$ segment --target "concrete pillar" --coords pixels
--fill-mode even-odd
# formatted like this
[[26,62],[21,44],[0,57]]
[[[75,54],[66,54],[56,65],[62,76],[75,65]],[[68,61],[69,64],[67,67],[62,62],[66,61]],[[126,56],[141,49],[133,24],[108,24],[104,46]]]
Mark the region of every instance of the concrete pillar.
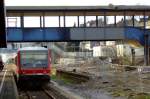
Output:
[[144,62],[147,67],[149,64],[149,49],[148,45],[149,47],[148,40],[149,36],[146,32],[146,15],[144,10],[144,39],[145,43],[144,48],[144,54],[145,58],[144,56]]
[[149,64],[149,53],[148,40],[148,34],[145,34],[145,40],[144,53],[145,58],[144,61],[145,65],[148,66]]
[[132,64],[134,67],[135,63],[135,49],[133,48],[131,48],[132,58]]
[[7,47],[6,34],[5,21],[5,11],[4,0],[1,0],[0,3],[0,48],[6,48]]

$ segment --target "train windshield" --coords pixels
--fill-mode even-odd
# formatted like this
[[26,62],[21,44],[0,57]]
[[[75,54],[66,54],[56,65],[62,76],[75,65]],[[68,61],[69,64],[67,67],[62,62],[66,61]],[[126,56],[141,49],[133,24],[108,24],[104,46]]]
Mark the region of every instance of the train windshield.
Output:
[[22,52],[21,55],[21,60],[22,68],[46,68],[48,65],[48,53],[46,52]]

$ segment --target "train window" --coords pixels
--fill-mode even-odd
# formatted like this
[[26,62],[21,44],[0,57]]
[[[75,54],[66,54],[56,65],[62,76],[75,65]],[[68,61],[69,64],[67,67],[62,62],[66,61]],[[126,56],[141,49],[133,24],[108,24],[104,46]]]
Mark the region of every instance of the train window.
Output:
[[49,66],[47,65],[48,63],[48,57],[47,52],[24,52],[22,53],[21,54],[21,60],[22,68],[41,68]]

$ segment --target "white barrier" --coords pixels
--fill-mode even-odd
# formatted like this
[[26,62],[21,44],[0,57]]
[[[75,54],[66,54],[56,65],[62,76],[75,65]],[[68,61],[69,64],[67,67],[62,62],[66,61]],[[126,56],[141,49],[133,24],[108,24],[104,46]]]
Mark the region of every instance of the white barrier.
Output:
[[139,66],[138,68],[138,72],[143,73],[150,73],[150,66]]

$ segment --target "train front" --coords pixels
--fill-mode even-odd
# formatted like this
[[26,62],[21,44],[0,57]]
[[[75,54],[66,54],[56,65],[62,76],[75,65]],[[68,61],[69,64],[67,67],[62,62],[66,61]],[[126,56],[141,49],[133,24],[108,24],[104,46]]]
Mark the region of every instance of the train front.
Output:
[[19,80],[24,81],[22,80],[29,81],[38,81],[39,83],[42,82],[40,83],[45,83],[50,81],[50,54],[49,50],[45,48],[46,49],[39,49],[39,48],[37,49],[39,50],[31,48],[33,49],[29,50],[20,50],[20,54],[19,59],[20,59],[19,74]]

